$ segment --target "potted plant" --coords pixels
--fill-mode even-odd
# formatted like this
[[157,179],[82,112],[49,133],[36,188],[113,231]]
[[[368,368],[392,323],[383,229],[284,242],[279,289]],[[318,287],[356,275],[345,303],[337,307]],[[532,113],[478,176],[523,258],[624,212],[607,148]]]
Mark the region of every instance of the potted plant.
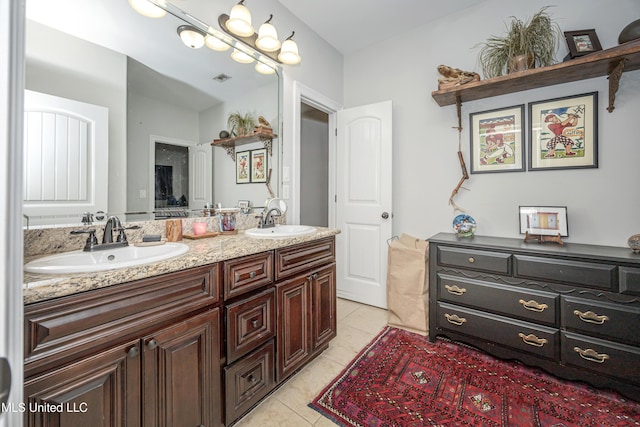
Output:
[[230,134],[233,135],[240,136],[245,135],[251,131],[256,125],[256,120],[252,113],[248,113],[242,114],[240,112],[230,113],[228,117],[227,124]]
[[512,16],[511,21],[507,26],[507,34],[502,37],[493,36],[483,43],[478,59],[486,79],[502,75],[505,69],[508,73],[541,66],[545,66],[554,64],[555,55],[561,36],[560,28],[551,18],[547,11],[548,6],[538,11],[529,21],[523,21]]

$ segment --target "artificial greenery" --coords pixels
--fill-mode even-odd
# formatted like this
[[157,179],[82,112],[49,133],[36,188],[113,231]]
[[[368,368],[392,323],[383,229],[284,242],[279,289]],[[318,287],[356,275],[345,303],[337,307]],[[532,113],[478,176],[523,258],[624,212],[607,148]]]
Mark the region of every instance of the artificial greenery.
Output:
[[555,54],[561,38],[561,32],[559,27],[547,12],[548,6],[538,11],[529,21],[523,21],[512,16],[511,21],[506,27],[508,31],[506,36],[501,37],[491,36],[482,46],[478,59],[483,71],[485,78],[501,76],[506,68],[509,73],[508,66],[509,62],[516,56],[529,54],[533,55],[533,63],[537,66],[545,66],[554,64]]
[[256,125],[256,119],[252,113],[247,113],[243,114],[239,112],[229,114],[227,124],[230,134],[238,136],[244,135],[249,132],[253,130]]

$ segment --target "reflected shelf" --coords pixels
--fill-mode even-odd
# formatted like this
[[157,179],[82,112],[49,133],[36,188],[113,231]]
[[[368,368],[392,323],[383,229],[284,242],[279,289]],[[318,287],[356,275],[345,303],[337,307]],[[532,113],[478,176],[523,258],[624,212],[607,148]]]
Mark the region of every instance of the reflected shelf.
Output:
[[275,134],[271,131],[263,130],[259,130],[251,133],[239,136],[214,140],[211,145],[215,147],[220,147],[224,148],[229,156],[235,161],[235,147],[239,145],[262,141],[269,155],[272,156],[272,141],[277,138],[277,134]]

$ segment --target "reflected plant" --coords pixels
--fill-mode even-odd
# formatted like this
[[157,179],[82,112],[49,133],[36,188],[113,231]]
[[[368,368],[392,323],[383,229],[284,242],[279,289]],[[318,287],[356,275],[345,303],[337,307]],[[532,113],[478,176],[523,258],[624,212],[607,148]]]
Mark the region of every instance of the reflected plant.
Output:
[[240,136],[245,135],[253,130],[257,122],[255,116],[251,112],[243,114],[239,112],[229,114],[227,121],[227,125],[232,136]]

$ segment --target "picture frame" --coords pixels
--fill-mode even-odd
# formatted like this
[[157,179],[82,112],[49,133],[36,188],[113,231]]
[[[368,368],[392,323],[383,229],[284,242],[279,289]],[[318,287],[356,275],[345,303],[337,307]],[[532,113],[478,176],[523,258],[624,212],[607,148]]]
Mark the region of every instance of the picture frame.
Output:
[[532,171],[541,170],[584,168],[598,168],[598,92],[583,94],[529,103],[529,131],[528,154],[528,170]]
[[250,151],[235,152],[236,168],[236,184],[246,184],[251,182],[251,166]]
[[251,183],[266,183],[267,179],[268,163],[268,153],[266,148],[262,149],[251,150]]
[[519,206],[519,214],[520,234],[536,235],[543,236],[552,236],[569,237],[567,206]]
[[248,200],[239,200],[237,206],[237,207],[241,209],[245,209],[249,207],[250,203],[250,201]]
[[595,29],[586,29],[588,30],[569,31],[563,32],[569,49],[569,55],[572,59],[586,55],[597,51],[601,51],[602,47],[596,34]]
[[524,104],[470,114],[470,138],[471,174],[502,172],[517,172],[525,170],[524,119]]

